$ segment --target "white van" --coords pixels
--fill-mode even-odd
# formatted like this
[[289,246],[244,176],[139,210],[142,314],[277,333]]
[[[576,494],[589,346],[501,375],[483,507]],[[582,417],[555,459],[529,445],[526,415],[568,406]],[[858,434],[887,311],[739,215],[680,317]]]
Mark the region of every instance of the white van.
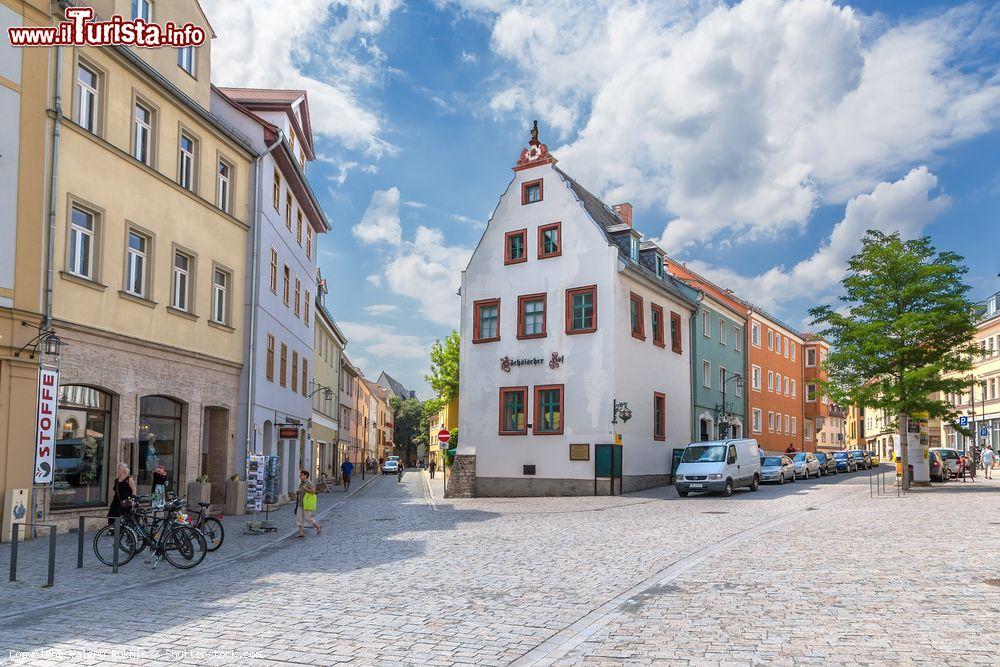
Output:
[[691,443],[685,448],[677,472],[674,485],[681,497],[686,497],[691,491],[705,491],[720,492],[727,496],[731,495],[736,487],[746,487],[753,491],[758,491],[760,480],[760,450],[755,439],[728,439]]

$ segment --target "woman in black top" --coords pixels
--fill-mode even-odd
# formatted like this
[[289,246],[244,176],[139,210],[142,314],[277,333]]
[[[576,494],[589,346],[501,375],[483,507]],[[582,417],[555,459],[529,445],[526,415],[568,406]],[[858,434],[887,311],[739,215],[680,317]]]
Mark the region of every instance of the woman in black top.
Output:
[[133,477],[130,475],[128,466],[124,463],[119,463],[117,467],[117,476],[114,482],[113,491],[113,495],[109,509],[108,516],[108,522],[111,526],[114,522],[114,518],[122,516],[122,502],[130,499],[136,496],[136,483]]

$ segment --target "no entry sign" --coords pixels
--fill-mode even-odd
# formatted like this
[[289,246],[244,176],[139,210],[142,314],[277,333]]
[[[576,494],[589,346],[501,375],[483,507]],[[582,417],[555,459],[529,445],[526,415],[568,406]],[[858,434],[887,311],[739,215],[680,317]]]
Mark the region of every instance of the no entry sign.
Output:
[[443,444],[449,442],[451,436],[449,431],[446,429],[441,429],[438,434],[438,440]]

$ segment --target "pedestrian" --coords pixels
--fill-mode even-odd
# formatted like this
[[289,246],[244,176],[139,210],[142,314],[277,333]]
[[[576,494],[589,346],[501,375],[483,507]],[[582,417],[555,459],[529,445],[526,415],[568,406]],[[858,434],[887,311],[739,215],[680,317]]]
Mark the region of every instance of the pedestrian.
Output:
[[295,513],[297,517],[298,534],[294,537],[305,538],[304,528],[307,520],[315,529],[317,536],[321,533],[322,526],[318,523],[314,517],[317,501],[315,485],[309,479],[309,472],[305,470],[300,470],[300,483],[296,495]]
[[341,473],[343,486],[345,491],[349,490],[352,473],[355,465],[348,459],[341,464]]
[[165,467],[162,463],[158,463],[155,468],[152,475],[151,490],[151,505],[153,509],[160,509],[164,507],[166,500],[166,492],[168,481],[168,476]]
[[126,510],[130,508],[133,499],[137,494],[136,481],[130,474],[129,467],[123,462],[119,462],[117,468],[117,475],[113,489],[113,496],[110,503],[108,514],[108,524],[113,526],[115,517],[122,517]]
[[984,470],[984,475],[986,479],[992,479],[992,470],[995,459],[994,453],[990,447],[987,447],[983,452],[982,459]]
[[796,452],[796,449],[793,443],[789,443],[788,447],[786,449],[786,454],[792,454]]
[[429,468],[430,478],[433,479],[435,478],[435,474],[437,465],[435,459],[430,462]]
[[966,452],[962,457],[963,469],[963,483],[965,480],[966,473],[971,481],[975,482],[975,467],[973,463],[973,459],[970,453]]

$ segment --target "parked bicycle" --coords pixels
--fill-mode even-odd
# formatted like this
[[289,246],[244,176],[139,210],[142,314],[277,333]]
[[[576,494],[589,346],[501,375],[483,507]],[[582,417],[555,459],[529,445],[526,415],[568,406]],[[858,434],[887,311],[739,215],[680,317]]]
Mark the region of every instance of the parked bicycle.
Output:
[[[156,510],[139,509],[134,502],[124,505],[120,532],[118,536],[119,566],[127,564],[139,553],[148,548],[154,555],[154,569],[161,559],[180,569],[190,569],[201,563],[208,551],[208,545],[203,533],[191,525],[188,519],[182,518],[183,499],[177,499],[169,502],[162,510],[162,515]],[[96,558],[106,565],[113,566],[115,545],[114,525],[103,526],[95,535],[93,545]]]
[[210,505],[209,503],[198,502],[200,510],[193,518],[191,525],[202,533],[206,541],[209,552],[214,552],[221,546],[224,540],[224,527],[220,520],[216,517],[208,514],[207,510]]

